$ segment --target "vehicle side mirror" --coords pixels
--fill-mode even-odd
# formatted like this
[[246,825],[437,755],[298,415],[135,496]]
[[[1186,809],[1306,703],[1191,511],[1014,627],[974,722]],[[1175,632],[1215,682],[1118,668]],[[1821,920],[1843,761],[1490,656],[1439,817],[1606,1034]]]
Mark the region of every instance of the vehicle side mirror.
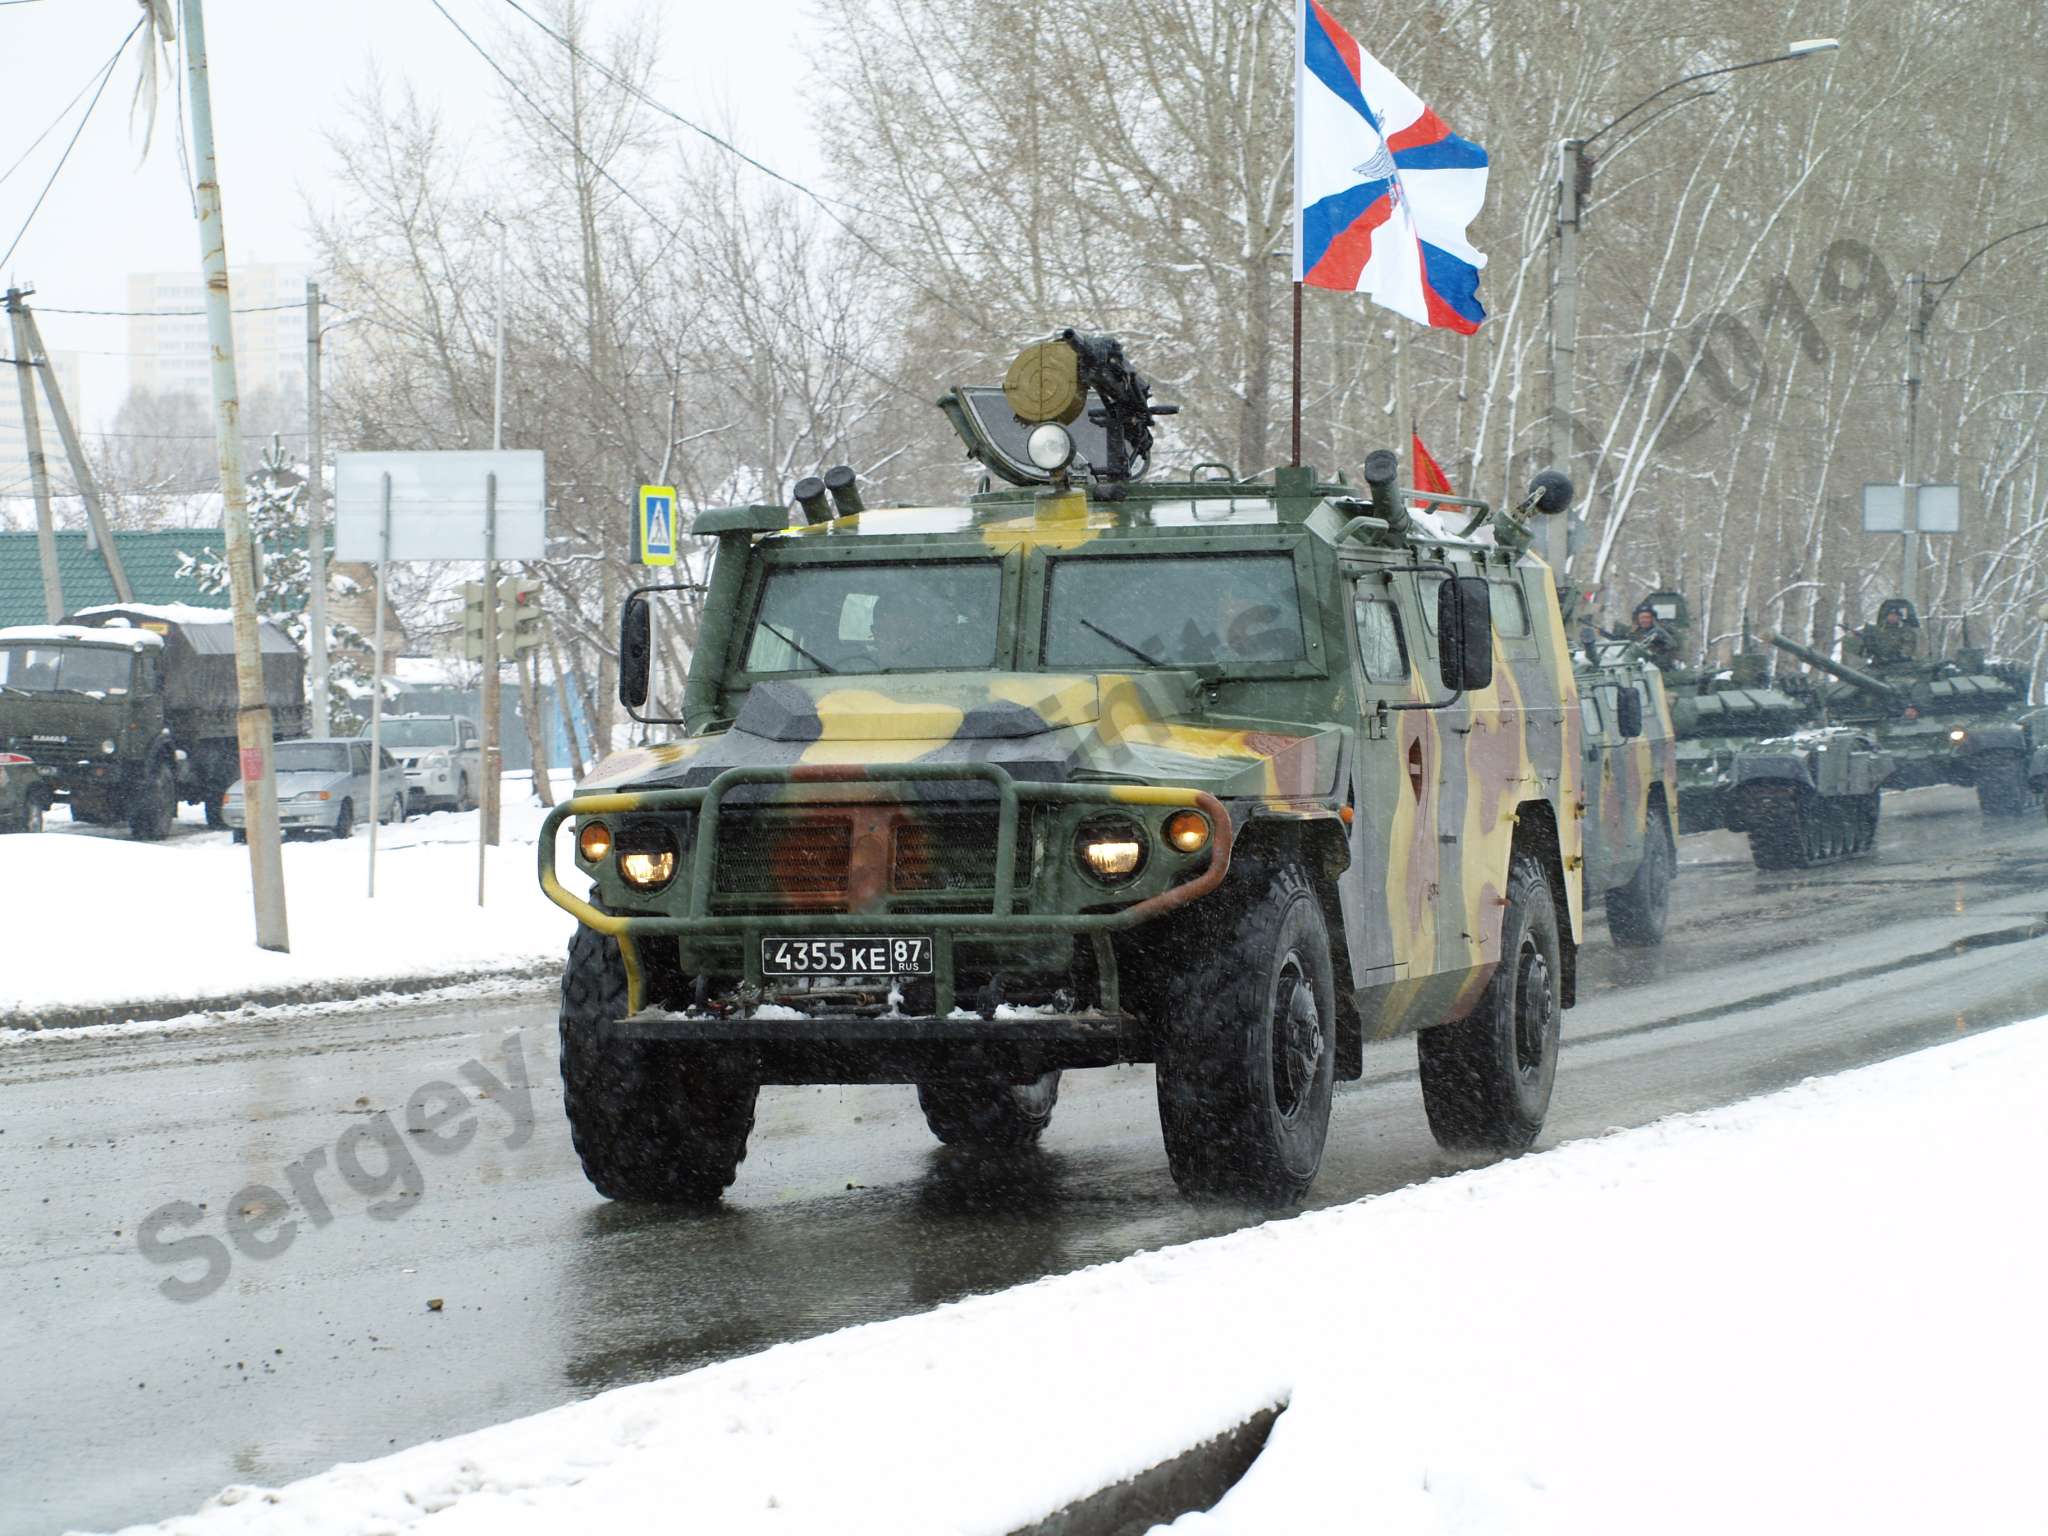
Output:
[[630,711],[642,708],[648,699],[652,658],[652,615],[645,596],[634,595],[626,600],[621,613],[618,690],[620,700]]
[[1455,577],[1443,582],[1438,595],[1438,651],[1443,687],[1456,692],[1478,691],[1490,686],[1493,674],[1490,584],[1481,577]]
[[1617,690],[1617,725],[1620,736],[1626,741],[1642,737],[1644,724],[1642,695],[1634,687],[1624,687]]

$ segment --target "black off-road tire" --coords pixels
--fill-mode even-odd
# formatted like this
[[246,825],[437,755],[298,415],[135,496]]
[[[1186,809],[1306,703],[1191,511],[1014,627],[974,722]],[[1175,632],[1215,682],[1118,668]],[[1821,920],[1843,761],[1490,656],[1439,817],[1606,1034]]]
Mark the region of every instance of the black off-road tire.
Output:
[[1519,852],[1512,859],[1502,920],[1501,963],[1474,1013],[1466,1020],[1425,1029],[1417,1035],[1420,1078],[1430,1129],[1440,1145],[1452,1149],[1517,1153],[1529,1149],[1542,1130],[1553,1086],[1561,1029],[1561,948],[1555,902],[1544,869],[1536,858]]
[[946,1145],[994,1149],[1019,1149],[1035,1144],[1050,1123],[1058,1095],[1060,1072],[1052,1071],[1027,1084],[1013,1084],[996,1081],[937,1080],[918,1083],[918,1103],[934,1136]]
[[1981,811],[1985,816],[2003,818],[2025,815],[2036,807],[2036,795],[2028,781],[2026,759],[2021,753],[1999,752],[1980,757],[1976,770],[1976,788]]
[[128,819],[131,836],[138,841],[160,841],[166,838],[175,819],[178,802],[175,778],[170,762],[159,759],[136,788],[130,803]]
[[571,941],[561,987],[560,1040],[565,1109],[574,1145],[590,1183],[612,1200],[710,1206],[736,1178],[754,1122],[758,1087],[749,1064],[712,1051],[665,1043],[597,1039],[596,1026],[627,1015],[627,980],[618,942],[580,925]]
[[1318,1173],[1328,1128],[1334,1079],[1337,1016],[1330,944],[1321,901],[1307,874],[1298,865],[1263,866],[1243,859],[1230,877],[1244,895],[1238,904],[1216,908],[1222,927],[1192,932],[1188,962],[1168,984],[1156,1072],[1158,1104],[1169,1165],[1176,1183],[1185,1195],[1283,1207],[1301,1201]]
[[1629,884],[1608,891],[1604,900],[1610,935],[1617,947],[1651,947],[1664,942],[1672,883],[1677,870],[1667,815],[1660,806],[1651,806],[1648,813],[1642,859]]

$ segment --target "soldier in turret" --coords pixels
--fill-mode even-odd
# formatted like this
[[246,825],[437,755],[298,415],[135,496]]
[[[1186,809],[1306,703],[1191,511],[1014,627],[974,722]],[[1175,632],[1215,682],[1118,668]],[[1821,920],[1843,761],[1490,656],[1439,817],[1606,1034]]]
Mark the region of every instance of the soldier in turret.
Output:
[[1640,647],[1646,658],[1663,671],[1669,671],[1678,664],[1676,640],[1662,624],[1653,606],[1647,600],[1636,607],[1632,615],[1632,629],[1628,636]]
[[1880,664],[1912,661],[1918,654],[1920,643],[1920,625],[1912,604],[1902,597],[1891,597],[1881,603],[1875,623],[1862,625],[1855,633],[1863,660]]

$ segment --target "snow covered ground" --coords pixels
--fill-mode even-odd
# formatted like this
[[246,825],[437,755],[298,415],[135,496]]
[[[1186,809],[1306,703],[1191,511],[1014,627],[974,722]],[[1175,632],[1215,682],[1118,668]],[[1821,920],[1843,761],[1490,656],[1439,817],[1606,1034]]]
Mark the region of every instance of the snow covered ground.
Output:
[[[488,853],[487,905],[477,906],[477,814],[438,812],[379,829],[376,898],[367,896],[368,828],[360,826],[349,841],[287,840],[283,850],[291,953],[275,954],[255,947],[247,849],[205,826],[201,811],[187,805],[168,841],[136,843],[121,829],[74,825],[62,809],[53,812],[44,835],[0,838],[0,1016],[177,1001],[195,1008],[234,1008],[253,996],[280,1000],[345,990],[374,992],[380,983],[499,976],[536,969],[562,955],[574,921],[542,897],[534,875],[534,843],[545,812],[532,800],[530,777],[507,777],[499,845]],[[564,832],[559,862],[566,882],[577,881]]]
[[1287,1404],[1259,1461],[1213,1512],[1182,1517],[1178,1536],[1272,1536],[1272,1532],[1507,1533],[2040,1531],[2041,1382],[2048,1377],[2048,1252],[2037,1184],[2048,1163],[2048,1018],[1754,1100],[938,1309],[817,1338],[313,1477],[274,1491],[235,1487],[159,1532],[493,1532],[1010,1532],[1280,1403]]

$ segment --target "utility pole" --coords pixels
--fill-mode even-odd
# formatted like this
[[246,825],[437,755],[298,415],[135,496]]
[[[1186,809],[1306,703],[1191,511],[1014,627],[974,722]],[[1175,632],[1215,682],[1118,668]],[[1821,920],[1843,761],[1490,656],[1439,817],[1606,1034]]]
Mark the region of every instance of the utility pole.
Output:
[[486,561],[483,588],[482,662],[483,746],[483,795],[480,806],[478,881],[478,905],[484,906],[486,849],[498,841],[496,809],[499,761],[500,704],[498,630],[498,589],[496,567],[496,510],[497,476],[493,472],[486,479]]
[[1906,280],[1909,330],[1905,384],[1906,410],[1903,475],[1902,562],[1900,594],[1918,612],[1919,540],[1917,438],[1917,414],[1925,340],[1935,302],[1924,275],[1912,275]]
[[[1557,167],[1556,270],[1550,341],[1552,384],[1549,427],[1551,467],[1570,477],[1574,444],[1573,424],[1579,284],[1579,232],[1585,197],[1590,188],[1591,164],[1581,139],[1567,138],[1559,142]],[[1575,514],[1569,511],[1559,519],[1539,518],[1534,531],[1537,548],[1561,583],[1573,555]]]
[[273,729],[262,673],[252,544],[242,463],[235,354],[223,206],[215,148],[202,0],[181,0],[186,35],[200,242],[205,282],[218,458],[222,475],[224,533],[230,574],[238,699],[237,730],[247,813],[247,833],[258,945],[269,950],[290,950],[276,798]]
[[87,514],[90,540],[98,547],[118,601],[129,604],[135,600],[78,435],[32,311],[24,304],[18,314],[31,349],[30,359],[41,373],[45,396]]
[[313,736],[323,738],[330,734],[328,640],[326,607],[328,580],[325,540],[324,440],[323,436],[321,298],[318,283],[309,280],[306,287],[306,382],[309,442],[307,520],[309,559],[309,687]]
[[65,609],[55,546],[54,515],[36,405],[32,357],[22,290],[9,288],[5,302],[10,317],[25,445],[37,515],[38,544],[47,621],[54,624],[63,617]]

